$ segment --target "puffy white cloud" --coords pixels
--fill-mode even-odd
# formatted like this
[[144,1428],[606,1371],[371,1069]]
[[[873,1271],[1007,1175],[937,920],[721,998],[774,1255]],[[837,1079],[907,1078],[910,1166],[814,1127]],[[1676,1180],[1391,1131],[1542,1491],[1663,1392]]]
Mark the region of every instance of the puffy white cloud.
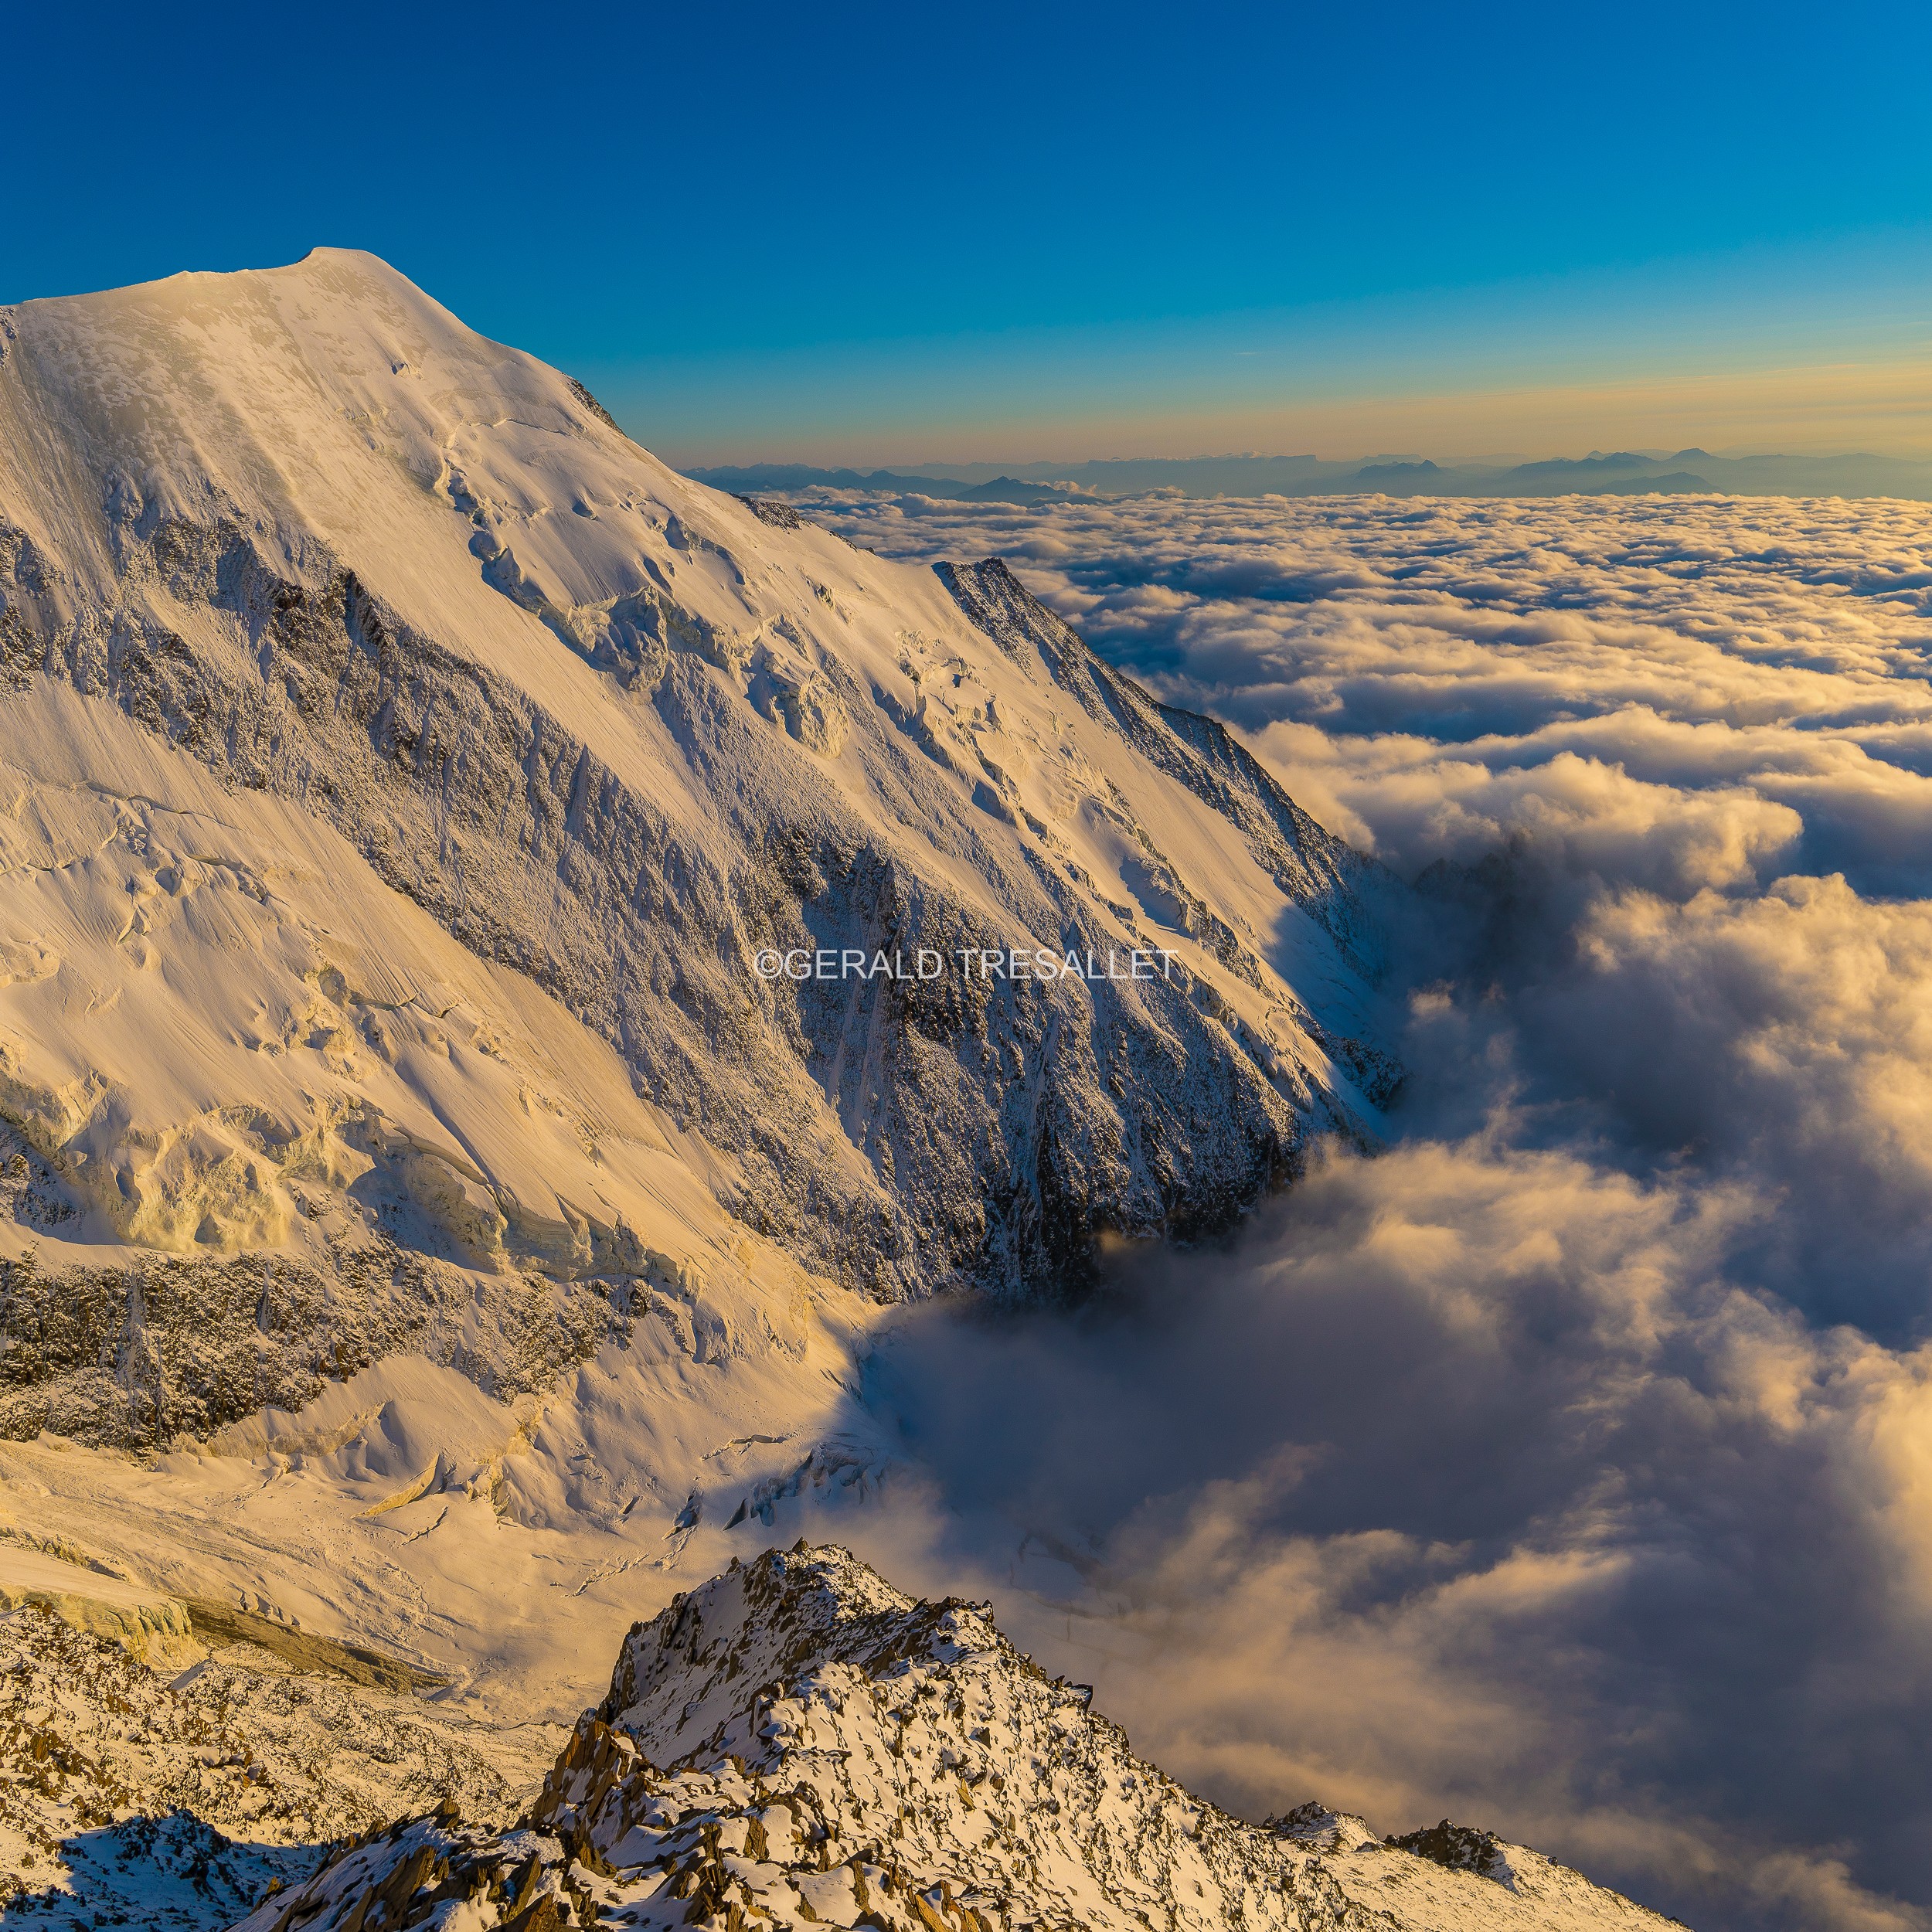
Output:
[[1515,1057],[1529,1091],[1546,1100],[1582,1096],[1616,1145],[1637,1158],[1691,1163],[1689,1172],[1749,1181],[1777,1210],[1762,1235],[1732,1258],[1733,1270],[1818,1321],[1849,1321],[1886,1338],[1915,1338],[1927,1332],[1932,1270],[1932,901],[1866,901],[1835,876],[1781,879],[1764,894],[1738,899],[1706,891],[1679,906],[1638,892],[1599,900],[1573,930],[1574,951],[1566,970],[1519,990],[1511,1003]]
[[[1019,509],[817,495],[813,512],[883,550],[928,557],[998,551],[1100,648],[1176,702],[1209,710],[1244,729],[1304,798],[1410,874],[1437,858],[1468,859],[1481,839],[1530,828],[1545,794],[1551,824],[1575,824],[1580,775],[1563,755],[1602,766],[1607,816],[1655,828],[1685,811],[1688,792],[1733,793],[1687,839],[1676,889],[1721,882],[1715,863],[1838,870],[1872,890],[1913,890],[1932,813],[1932,519],[1919,504],[1709,498],[1395,502],[1378,499],[1130,501]],[[1653,833],[1639,840],[1645,876],[1662,883],[1668,870]],[[1607,774],[1656,791],[1646,804]],[[1774,808],[1747,825],[1748,795]]]
[[1386,1153],[1327,1162],[1226,1253],[1165,1257],[1126,1269],[1117,1307],[995,1325],[929,1311],[879,1356],[872,1399],[902,1418],[932,1505],[841,1529],[888,1541],[931,1583],[982,1583],[1039,1653],[1086,1679],[1153,1755],[1252,1813],[1319,1795],[1402,1828],[1450,1813],[1538,1843],[1706,1927],[1932,1927],[1932,510],[1920,505],[1710,499],[1066,502],[1039,509],[851,498],[815,506],[857,540],[907,556],[1005,554],[1032,588],[1165,696],[1230,720],[1309,808],[1423,884],[1404,1052],[1414,1073]]

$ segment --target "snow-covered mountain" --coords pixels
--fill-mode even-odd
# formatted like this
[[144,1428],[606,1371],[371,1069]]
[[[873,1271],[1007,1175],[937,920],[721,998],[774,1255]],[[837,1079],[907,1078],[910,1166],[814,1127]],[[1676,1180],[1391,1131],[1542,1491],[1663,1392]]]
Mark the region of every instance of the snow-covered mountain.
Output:
[[783,1301],[804,1270],[875,1299],[961,1284],[1016,1297],[1078,1286],[1097,1237],[1208,1232],[1291,1175],[1311,1132],[1369,1133],[1396,1071],[1375,1046],[1364,991],[1374,967],[1373,869],[1304,815],[1216,724],[1164,707],[1105,666],[995,562],[931,573],[857,552],[780,506],[740,502],[676,475],[628,440],[574,381],[476,335],[373,257],[321,250],[290,269],[169,281],[0,311],[0,1096],[9,1245],[0,1424],[154,1446],[311,1396],[326,1378],[410,1349],[513,1394],[595,1351],[646,1281],[689,1294],[721,1277]]
[[237,1932],[288,1932],[305,1923],[396,1926],[427,1923],[522,1927],[828,1924],[882,1932],[1010,1932],[1020,1927],[1080,1927],[1094,1932],[1211,1932],[1233,1925],[1290,1932],[1448,1932],[1451,1927],[1658,1930],[1668,1923],[1527,1850],[1446,1822],[1397,1842],[1311,1802],[1265,1827],[1243,1825],[1192,1796],[1133,1752],[1120,1729],[1091,1710],[1088,1689],[1048,1677],[1001,1636],[981,1605],[911,1601],[842,1550],[799,1546],[733,1569],[632,1630],[602,1706],[582,1717],[518,1830],[466,1831],[446,1811],[372,1835],[247,1918]]

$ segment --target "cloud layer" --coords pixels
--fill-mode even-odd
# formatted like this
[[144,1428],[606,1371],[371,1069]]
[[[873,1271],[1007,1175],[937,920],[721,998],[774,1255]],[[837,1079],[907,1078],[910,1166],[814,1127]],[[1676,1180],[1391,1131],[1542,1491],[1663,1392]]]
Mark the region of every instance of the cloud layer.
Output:
[[815,511],[859,542],[906,556],[1005,554],[1041,595],[1164,694],[1234,722],[1305,803],[1419,882],[1424,908],[1403,992],[1412,1084],[1386,1154],[1328,1162],[1230,1253],[1150,1258],[1123,1270],[1117,1303],[1073,1318],[988,1325],[929,1311],[876,1357],[869,1399],[905,1431],[915,1506],[853,1529],[930,1583],[982,1582],[1040,1655],[1083,1677],[1162,1762],[1255,1815],[1317,1794],[1401,1829],[1448,1814],[1527,1838],[1704,1926],[1932,1927],[1932,514],[1919,505],[1720,500],[1444,503],[1140,501],[1017,509],[908,498],[822,500]]
[[1925,1835],[1928,1546],[1923,1495],[1929,1365],[1843,1331],[1822,1335],[1726,1280],[1728,1244],[1763,1209],[1748,1195],[1638,1182],[1570,1155],[1526,1152],[1489,1137],[1459,1145],[1423,1141],[1323,1173],[1233,1261],[1151,1270],[1128,1306],[1078,1322],[981,1328],[928,1316],[873,1364],[875,1404],[905,1419],[908,1450],[934,1474],[927,1576],[982,1582],[1039,1655],[1085,1681],[1153,1755],[1253,1816],[1320,1794],[1395,1830],[1449,1815],[1502,1828],[1705,1924],[1916,1925],[1921,1919],[1869,1896],[1911,1886]]

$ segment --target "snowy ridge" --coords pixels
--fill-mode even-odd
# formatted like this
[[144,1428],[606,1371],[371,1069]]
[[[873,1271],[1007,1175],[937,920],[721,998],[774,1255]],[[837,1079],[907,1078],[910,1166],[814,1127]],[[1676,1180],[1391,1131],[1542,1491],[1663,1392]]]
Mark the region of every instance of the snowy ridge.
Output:
[[[1391,874],[1325,830],[1301,808],[1222,724],[1204,715],[1162,703],[1134,679],[1107,665],[1070,626],[1024,588],[1003,560],[995,557],[974,566],[940,563],[935,571],[970,619],[1010,653],[1034,648],[1057,685],[1075,697],[1089,716],[1115,730],[1152,764],[1212,805],[1245,840],[1249,851],[1291,899],[1321,925],[1345,957],[1369,978],[1382,969],[1383,913],[1403,889]],[[1295,1017],[1303,1029],[1350,1070],[1361,1090],[1379,1106],[1386,1103],[1401,1075],[1398,1065],[1367,1043],[1332,1033],[1314,1015],[1298,1009]],[[1254,985],[1264,982],[1240,938],[1168,873],[1168,888],[1181,896],[1180,927],[1209,944],[1221,963]],[[1137,826],[1136,835],[1158,859],[1153,840]]]
[[1325,923],[1366,886],[1379,886],[1379,869],[1302,811],[1219,723],[1202,715],[1162,704],[1134,680],[1107,665],[1066,623],[1026,590],[1002,560],[992,557],[975,566],[940,563],[935,572],[974,624],[1014,655],[1031,645],[1043,658],[1056,684],[1075,696],[1090,717],[1107,719],[1145,756],[1206,800],[1265,852],[1268,864],[1285,891]]
[[910,1600],[842,1549],[800,1546],[734,1566],[631,1631],[604,1705],[582,1718],[519,1830],[504,1835],[462,1828],[447,1813],[399,1825],[355,1846],[243,1921],[240,1932],[294,1932],[304,1925],[562,1927],[830,1924],[882,1932],[1011,1932],[1019,1927],[1305,1929],[1659,1927],[1668,1923],[1528,1851],[1469,1833],[1495,1853],[1481,1872],[1440,1853],[1456,1828],[1436,1827],[1414,1850],[1310,1806],[1272,1827],[1247,1826],[1195,1798],[1132,1753],[1120,1730],[1091,1711],[1085,1688],[1047,1678],[1002,1638],[981,1607]]

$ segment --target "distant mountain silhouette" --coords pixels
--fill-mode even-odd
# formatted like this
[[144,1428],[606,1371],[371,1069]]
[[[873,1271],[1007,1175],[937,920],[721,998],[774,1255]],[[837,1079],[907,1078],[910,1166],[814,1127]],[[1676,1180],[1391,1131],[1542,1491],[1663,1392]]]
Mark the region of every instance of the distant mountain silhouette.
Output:
[[1232,456],[1096,461],[1073,464],[961,465],[950,474],[823,468],[794,463],[691,469],[687,474],[739,494],[802,491],[815,487],[920,494],[946,500],[1033,502],[1051,500],[1070,485],[1100,496],[1121,497],[1168,488],[1189,497],[1380,494],[1399,496],[1496,497],[1714,492],[1745,495],[1889,497],[1932,502],[1932,461],[1855,452],[1837,455],[1774,454],[1726,457],[1691,447],[1667,454],[1624,451],[1502,464],[1444,464],[1413,454],[1387,454],[1342,461],[1305,456]]

